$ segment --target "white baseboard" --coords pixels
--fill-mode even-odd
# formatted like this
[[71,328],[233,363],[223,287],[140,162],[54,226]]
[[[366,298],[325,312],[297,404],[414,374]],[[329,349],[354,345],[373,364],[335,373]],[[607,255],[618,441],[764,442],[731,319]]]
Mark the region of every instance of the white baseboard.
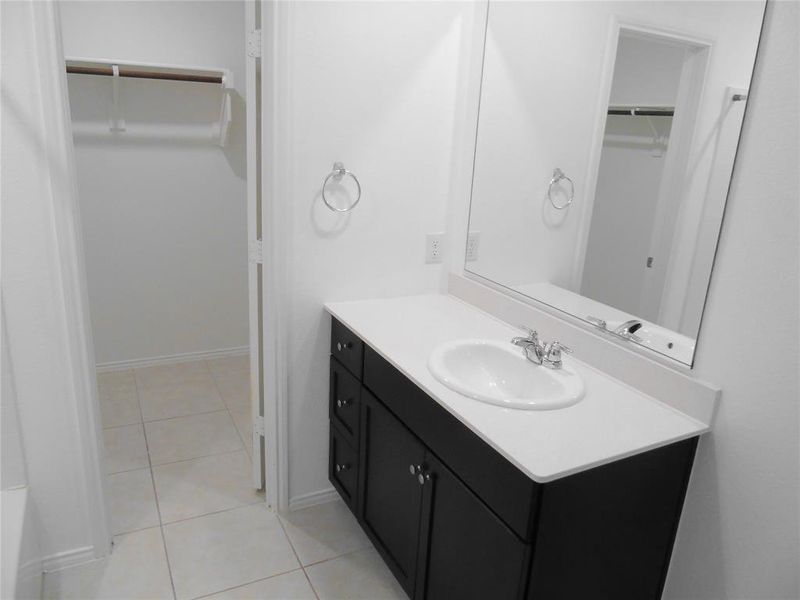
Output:
[[96,365],[96,372],[106,372],[146,367],[208,359],[214,359],[248,354],[249,350],[249,346],[242,346],[232,348],[176,354],[170,355],[102,363]]
[[50,572],[68,568],[89,562],[96,559],[95,550],[93,546],[87,546],[54,554],[43,558],[42,561],[42,568],[44,572]]
[[340,498],[338,493],[333,487],[289,498],[289,510],[292,511],[334,501]]

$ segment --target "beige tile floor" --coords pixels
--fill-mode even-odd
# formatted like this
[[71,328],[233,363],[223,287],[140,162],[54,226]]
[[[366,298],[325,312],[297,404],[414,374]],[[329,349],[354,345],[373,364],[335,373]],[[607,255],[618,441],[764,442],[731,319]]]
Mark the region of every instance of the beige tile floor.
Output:
[[218,600],[323,600],[334,599],[392,600],[407,598],[342,502],[333,502],[278,516],[265,507],[263,493],[252,490],[248,357],[240,356],[99,374],[98,381],[106,451],[106,463],[114,547],[110,558],[45,574],[44,597],[50,599],[107,600],[212,598]]

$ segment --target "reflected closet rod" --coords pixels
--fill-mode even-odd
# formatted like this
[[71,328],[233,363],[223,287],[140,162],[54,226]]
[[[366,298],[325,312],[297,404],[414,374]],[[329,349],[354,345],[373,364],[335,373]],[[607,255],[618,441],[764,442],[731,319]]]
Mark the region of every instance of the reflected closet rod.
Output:
[[674,108],[646,108],[632,107],[628,108],[614,107],[609,107],[608,111],[608,115],[637,116],[674,116]]
[[[148,71],[140,70],[128,67],[119,66],[119,77],[167,80],[222,84],[223,82],[223,77],[214,75],[200,75],[162,71]],[[113,76],[114,74],[112,66],[94,67],[85,66],[67,65],[66,72],[70,74],[81,74],[107,76]]]

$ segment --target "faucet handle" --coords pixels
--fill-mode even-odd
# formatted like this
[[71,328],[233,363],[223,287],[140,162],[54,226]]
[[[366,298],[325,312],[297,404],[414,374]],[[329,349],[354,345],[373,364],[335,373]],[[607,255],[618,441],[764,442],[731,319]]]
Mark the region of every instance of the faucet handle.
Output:
[[548,354],[553,353],[560,354],[562,351],[568,354],[572,354],[573,350],[558,341],[553,341],[547,345],[547,350]]
[[568,354],[573,354],[573,350],[558,341],[552,341],[545,346],[544,353],[544,359],[543,364],[552,368],[557,369],[561,368],[562,363],[561,356],[562,351]]
[[602,330],[607,330],[607,322],[603,319],[589,315],[584,319],[591,323],[596,327]]
[[524,325],[518,325],[518,328],[527,333],[528,339],[534,341],[538,341],[538,332],[531,328]]

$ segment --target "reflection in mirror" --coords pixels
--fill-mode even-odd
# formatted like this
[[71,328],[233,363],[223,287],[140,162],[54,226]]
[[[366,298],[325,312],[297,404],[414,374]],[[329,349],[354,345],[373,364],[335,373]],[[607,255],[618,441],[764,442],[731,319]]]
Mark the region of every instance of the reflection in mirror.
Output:
[[591,323],[598,328],[691,366],[747,98],[764,10],[764,1],[700,1],[690,2],[491,2],[488,9],[472,190],[469,232],[481,245],[467,256],[466,270]]

